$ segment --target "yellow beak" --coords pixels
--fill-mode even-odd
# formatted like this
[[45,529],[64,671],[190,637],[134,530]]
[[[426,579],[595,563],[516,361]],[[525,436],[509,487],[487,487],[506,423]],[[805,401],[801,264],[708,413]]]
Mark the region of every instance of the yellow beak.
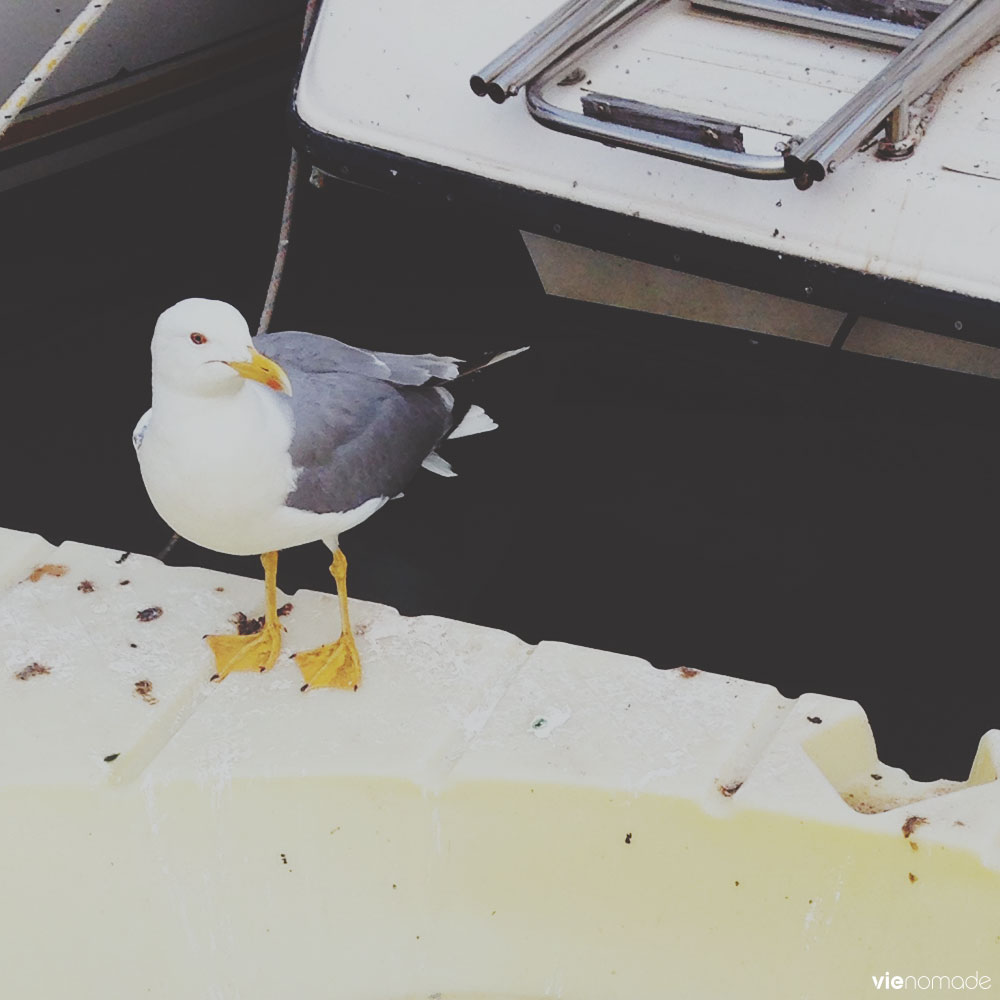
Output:
[[278,364],[251,348],[251,360],[247,362],[225,362],[243,378],[262,383],[275,391],[279,391],[291,396],[292,392],[290,382],[285,372]]

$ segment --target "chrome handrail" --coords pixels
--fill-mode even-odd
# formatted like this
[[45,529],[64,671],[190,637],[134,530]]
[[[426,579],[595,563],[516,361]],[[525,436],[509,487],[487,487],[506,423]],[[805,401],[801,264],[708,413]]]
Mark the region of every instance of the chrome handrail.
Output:
[[532,84],[526,90],[526,100],[528,109],[534,119],[547,127],[564,133],[602,141],[618,146],[677,160],[688,164],[757,179],[787,179],[793,176],[787,166],[785,158],[779,155],[766,156],[755,154],[733,152],[593,118],[560,108],[542,97],[539,86]]
[[[866,40],[901,48],[883,70],[806,138],[792,137],[778,155],[767,156],[711,147],[562,108],[545,99],[543,87],[578,63],[585,53],[664,0],[573,0],[549,16],[550,31],[530,33],[505,52],[517,51],[492,81],[504,91],[501,100],[525,84],[526,105],[531,116],[543,126],[562,132],[745,177],[764,179],[793,179],[802,190],[834,171],[838,163],[884,125],[898,139],[905,127],[908,102],[934,87],[1000,31],[1000,0],[955,0],[923,30],[884,21],[855,24],[867,20],[838,11],[815,8],[797,15],[821,30],[860,38],[862,29],[870,35]],[[786,8],[797,6],[784,0],[692,0],[699,6],[718,7],[788,23]]]
[[495,103],[502,103],[510,96],[514,96],[522,86],[535,76],[616,8],[621,6],[624,0],[568,0],[498,57],[470,78],[470,86],[478,96],[488,95]]
[[[537,45],[557,26],[563,22],[567,16],[580,6],[581,0],[569,0],[536,25],[525,35],[516,41],[477,73],[470,78],[470,85],[476,96],[485,96],[490,93],[490,85],[494,82],[497,75],[507,69],[517,59]],[[497,102],[502,102],[505,95]]]
[[787,160],[796,175],[803,178],[803,185],[822,179],[835,169],[842,157],[854,151],[897,108],[930,89],[972,55],[1000,31],[1000,0],[954,0],[947,10],[926,28],[852,98],[808,137],[791,143]]
[[827,8],[815,8],[787,0],[692,0],[692,7],[721,12],[825,33],[899,49],[921,33],[921,28],[891,21],[878,20]]
[[634,0],[627,7],[617,13],[611,21],[578,37],[575,45],[530,82],[525,90],[526,106],[532,117],[541,124],[553,130],[676,160],[701,167],[759,179],[788,179],[790,175],[783,156],[751,154],[704,146],[698,143],[637,129],[614,122],[588,117],[583,114],[558,107],[543,96],[543,87],[562,74],[587,53],[614,33],[622,30],[650,10],[667,0]]

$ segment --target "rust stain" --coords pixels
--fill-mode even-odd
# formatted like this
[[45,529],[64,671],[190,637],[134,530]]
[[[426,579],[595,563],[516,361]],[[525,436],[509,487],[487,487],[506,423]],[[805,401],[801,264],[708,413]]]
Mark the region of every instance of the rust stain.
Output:
[[719,790],[725,797],[732,797],[742,786],[743,782],[741,781],[728,785],[719,785]]
[[140,680],[135,683],[135,693],[141,697],[148,704],[152,705],[158,703],[158,698],[152,693],[153,689],[153,685],[151,681],[147,680]]
[[45,564],[36,567],[31,573],[27,579],[31,582],[38,582],[45,576],[61,577],[68,572],[68,567],[60,564]]
[[868,814],[876,814],[884,810],[879,806],[866,800],[855,800],[847,803],[859,813]]
[[163,609],[156,606],[152,606],[139,611],[136,616],[137,620],[141,622],[149,622],[157,619],[163,615]]
[[912,815],[906,819],[902,826],[902,831],[904,838],[909,838],[917,827],[928,822],[926,818],[915,815]]
[[910,872],[908,875],[909,880],[911,883],[915,883],[918,879],[918,878],[914,873]]
[[[236,626],[238,635],[251,635],[259,633],[264,627],[265,619],[264,615],[254,618],[248,617],[245,613],[238,611],[230,619]],[[293,609],[292,603],[288,602],[277,609],[277,616],[282,617],[288,615]]]
[[78,591],[85,593],[92,593],[95,588],[94,583],[88,580],[83,580],[77,587]]
[[231,621],[236,625],[238,634],[243,636],[256,634],[262,630],[264,623],[264,615],[257,618],[249,618],[242,612],[236,612]]
[[557,82],[557,86],[563,87],[570,86],[583,81],[586,75],[585,71],[581,68],[577,68]]
[[700,671],[694,668],[686,666],[679,668],[681,676],[686,678],[690,678],[698,675]]
[[32,663],[14,674],[15,678],[19,680],[24,681],[36,676],[51,674],[52,671],[50,667],[42,665],[36,662]]

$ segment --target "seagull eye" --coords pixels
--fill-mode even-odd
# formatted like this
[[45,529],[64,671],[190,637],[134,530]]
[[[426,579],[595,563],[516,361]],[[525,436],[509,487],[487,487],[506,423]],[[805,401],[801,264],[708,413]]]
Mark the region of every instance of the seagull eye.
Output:
[[207,344],[207,337],[203,334],[198,332],[194,332],[190,334],[190,339],[194,344],[199,345]]

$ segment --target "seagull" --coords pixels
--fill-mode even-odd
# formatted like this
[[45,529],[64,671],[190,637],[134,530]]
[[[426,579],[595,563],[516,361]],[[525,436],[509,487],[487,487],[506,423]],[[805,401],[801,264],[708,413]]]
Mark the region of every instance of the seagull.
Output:
[[473,367],[448,356],[391,354],[360,349],[325,336],[293,330],[252,336],[240,311],[225,302],[190,297],[165,310],[157,320],[152,340],[152,404],[132,433],[143,482],[154,508],[177,534],[204,547],[227,554],[260,555],[264,569],[266,607],[263,628],[253,635],[207,635],[215,660],[215,680],[235,671],[269,670],[279,658],[282,632],[275,603],[278,550],[319,540],[329,548],[339,601],[341,632],[337,641],[294,656],[307,688],[328,687],[356,690],[361,680],[361,665],[349,618],[346,580],[347,562],[339,545],[339,535],[367,519],[402,490],[421,468],[445,477],[456,474],[437,450],[443,441],[490,431],[498,425],[476,404],[461,412],[446,384],[527,349],[502,352]]

